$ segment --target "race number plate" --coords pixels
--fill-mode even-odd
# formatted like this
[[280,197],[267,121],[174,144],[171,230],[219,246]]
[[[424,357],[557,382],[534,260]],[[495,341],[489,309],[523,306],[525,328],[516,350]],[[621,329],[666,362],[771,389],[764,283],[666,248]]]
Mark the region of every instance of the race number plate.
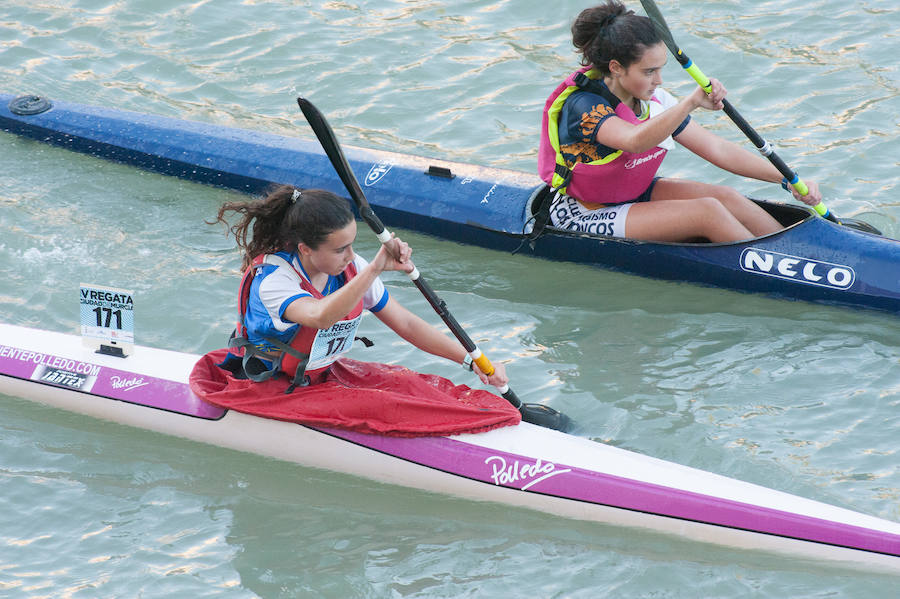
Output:
[[133,296],[131,291],[89,284],[80,284],[80,318],[82,339],[86,345],[101,353],[125,357],[132,353],[134,341]]

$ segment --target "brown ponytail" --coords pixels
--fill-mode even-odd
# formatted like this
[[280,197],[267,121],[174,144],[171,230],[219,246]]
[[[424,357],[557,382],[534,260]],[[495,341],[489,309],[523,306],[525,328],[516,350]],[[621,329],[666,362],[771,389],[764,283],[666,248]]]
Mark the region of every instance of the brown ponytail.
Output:
[[[245,202],[227,202],[220,207],[216,219],[207,224],[223,223],[234,237],[243,255],[242,271],[248,267],[257,255],[280,251],[295,251],[297,246],[301,242],[313,249],[317,248],[329,234],[344,227],[352,221],[354,217],[347,201],[328,191],[322,190],[301,190],[289,185],[282,185],[273,189],[264,199]],[[229,212],[239,213],[241,217],[237,223],[229,227],[224,215]]]
[[662,41],[649,18],[637,15],[618,0],[608,0],[603,4],[583,10],[575,20],[572,26],[573,44],[582,55],[581,65],[597,68],[604,76],[609,75],[609,62],[615,60],[626,67],[639,60],[646,49]]

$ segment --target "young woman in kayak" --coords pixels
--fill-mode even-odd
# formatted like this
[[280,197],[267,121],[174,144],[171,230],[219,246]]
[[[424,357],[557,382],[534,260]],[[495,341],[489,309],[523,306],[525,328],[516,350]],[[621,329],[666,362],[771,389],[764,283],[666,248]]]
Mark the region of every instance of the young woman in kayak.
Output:
[[[604,235],[663,241],[682,241],[702,237],[714,242],[736,241],[774,232],[783,228],[771,215],[731,187],[655,175],[667,151],[677,142],[714,165],[741,176],[774,183],[783,181],[780,172],[764,158],[713,134],[691,119],[690,113],[698,108],[722,110],[726,89],[714,78],[708,96],[701,87],[679,102],[662,88],[661,71],[667,60],[667,49],[649,18],[636,15],[617,0],[612,0],[581,12],[572,26],[573,43],[581,54],[583,68],[569,76],[549,97],[544,110],[538,168],[543,179],[563,194],[551,209],[551,222],[558,227]],[[809,195],[795,197],[811,206],[822,200],[817,184],[808,181]]]
[[294,378],[294,386],[322,380],[331,365],[352,346],[363,309],[368,310],[404,339],[427,352],[459,363],[478,374],[482,381],[500,387],[508,383],[503,364],[496,364],[493,375],[488,377],[479,370],[461,345],[406,309],[388,293],[379,276],[384,271],[410,272],[414,269],[409,245],[396,238],[381,247],[370,263],[355,253],[352,246],[358,227],[346,200],[324,190],[299,190],[291,186],[279,186],[262,201],[228,202],[220,208],[216,221],[228,225],[225,215],[231,211],[242,216],[230,229],[243,253],[244,276],[240,301],[243,320],[231,345],[244,354],[242,362],[247,376],[254,380],[266,380],[280,371]]

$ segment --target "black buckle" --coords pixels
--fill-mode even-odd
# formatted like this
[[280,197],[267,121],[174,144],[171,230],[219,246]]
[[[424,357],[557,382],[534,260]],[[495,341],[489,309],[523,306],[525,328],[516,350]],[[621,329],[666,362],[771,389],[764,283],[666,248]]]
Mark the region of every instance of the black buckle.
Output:
[[563,165],[556,164],[554,171],[557,175],[561,176],[564,180],[562,184],[555,188],[555,190],[558,190],[568,186],[571,180],[573,174],[573,170]]

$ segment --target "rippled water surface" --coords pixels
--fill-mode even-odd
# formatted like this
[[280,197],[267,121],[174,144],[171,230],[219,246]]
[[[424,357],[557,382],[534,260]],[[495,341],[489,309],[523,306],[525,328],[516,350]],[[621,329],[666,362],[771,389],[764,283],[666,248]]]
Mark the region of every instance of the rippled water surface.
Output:
[[[70,415],[14,397],[2,397],[0,412],[0,595],[14,597],[456,597],[460,596],[617,597],[888,597],[897,581],[841,571],[371,483]],[[401,231],[414,246],[419,267],[491,358],[506,363],[515,390],[526,401],[544,401],[573,416],[580,436],[900,521],[897,441],[900,424],[900,324],[895,316],[795,303],[634,277],[473,248]],[[548,93],[577,63],[567,34],[573,17],[588,3],[516,1],[316,2],[265,0],[6,0],[0,19],[0,89],[311,138],[294,100],[303,93],[325,112],[343,143],[524,170],[534,170],[540,109]],[[205,225],[220,203],[240,195],[157,175],[0,133],[0,308],[5,322],[67,332],[77,330],[77,284],[91,282],[135,289],[138,342],[147,345],[198,353],[220,346],[230,331],[239,258],[220,228]],[[707,74],[724,80],[733,103],[805,178],[817,180],[835,213],[863,218],[899,237],[900,7],[892,0],[781,2],[658,1],[678,41]],[[371,318],[363,326],[377,344],[354,357],[397,362],[465,382],[457,367],[411,351]],[[676,150],[667,161],[663,173],[732,184],[749,194],[782,199],[780,188],[737,179]],[[425,317],[431,310],[404,278],[389,275],[391,294]],[[705,113],[696,118],[728,138],[744,143],[725,116]],[[671,60],[664,77],[674,94],[688,93],[693,85]],[[356,250],[371,256],[377,244],[361,231]]]

